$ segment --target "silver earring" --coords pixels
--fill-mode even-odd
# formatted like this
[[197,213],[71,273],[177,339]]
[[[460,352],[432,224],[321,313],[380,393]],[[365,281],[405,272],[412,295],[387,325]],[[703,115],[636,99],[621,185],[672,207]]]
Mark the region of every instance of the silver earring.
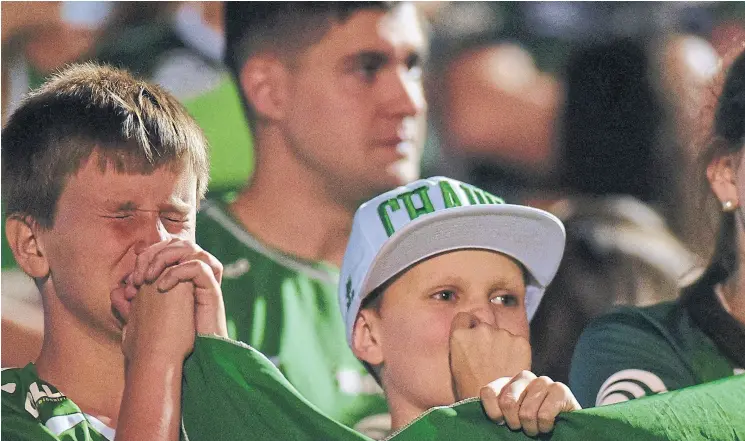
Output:
[[722,210],[725,212],[732,212],[736,208],[734,202],[731,200],[727,200],[722,203]]

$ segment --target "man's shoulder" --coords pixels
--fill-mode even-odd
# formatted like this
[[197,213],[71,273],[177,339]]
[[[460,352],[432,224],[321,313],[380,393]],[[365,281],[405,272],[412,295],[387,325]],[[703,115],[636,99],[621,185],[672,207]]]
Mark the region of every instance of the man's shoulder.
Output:
[[196,222],[197,228],[196,232],[198,241],[204,237],[210,238],[217,234],[223,235],[227,233],[230,235],[235,235],[233,223],[237,225],[237,223],[228,212],[229,200],[229,196],[224,193],[219,195],[212,195],[201,202],[197,215]]
[[209,199],[203,202],[197,215],[197,227],[196,238],[199,245],[219,259],[225,265],[230,265],[232,261],[247,260],[252,266],[256,266],[257,261],[272,262],[271,255],[263,244],[243,227],[229,212],[227,199],[224,197]]
[[241,279],[242,283],[249,283],[253,280],[259,285],[263,286],[274,281],[282,282],[288,279],[307,278],[314,282],[331,287],[335,290],[338,279],[338,269],[329,264],[322,262],[308,261],[272,248],[250,233],[230,214],[227,208],[229,198],[226,195],[203,202],[197,218],[197,243],[224,264],[224,280]]

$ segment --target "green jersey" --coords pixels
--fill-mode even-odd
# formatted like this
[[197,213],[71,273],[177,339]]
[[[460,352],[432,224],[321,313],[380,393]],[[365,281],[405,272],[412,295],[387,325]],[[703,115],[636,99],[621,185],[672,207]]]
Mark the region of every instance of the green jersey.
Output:
[[33,364],[29,364],[24,368],[3,369],[2,374],[2,436],[3,440],[49,440],[72,441],[80,440],[97,441],[113,441],[115,432],[95,417],[85,414],[70,400],[52,385],[40,379]]
[[[742,373],[744,366],[737,362],[738,355],[729,356],[726,349],[713,340],[719,335],[727,335],[729,340],[736,339],[741,347],[745,349],[745,334],[737,323],[727,325],[734,329],[724,330],[721,323],[732,322],[726,313],[719,311],[719,319],[715,320],[713,315],[706,315],[697,322],[697,317],[709,308],[713,310],[722,310],[712,288],[699,284],[682,295],[680,300],[646,307],[624,307],[599,318],[588,325],[579,340],[572,359],[569,385],[582,407],[610,404],[708,382]],[[719,323],[719,328],[707,332],[706,328],[715,323]]]
[[211,200],[202,204],[197,221],[197,243],[220,260],[224,266],[222,289],[230,337],[248,344],[260,351],[276,364],[293,386],[314,405],[333,418],[350,426],[361,425],[375,431],[387,429],[376,425],[376,421],[389,426],[385,398],[374,379],[354,356],[346,344],[344,327],[339,310],[337,294],[338,269],[326,263],[303,261],[269,248],[250,235],[230,215],[221,201]]

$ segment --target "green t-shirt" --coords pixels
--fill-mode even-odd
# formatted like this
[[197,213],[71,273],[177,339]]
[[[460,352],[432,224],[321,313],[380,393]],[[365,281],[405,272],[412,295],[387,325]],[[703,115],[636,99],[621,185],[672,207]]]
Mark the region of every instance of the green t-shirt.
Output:
[[585,407],[609,404],[687,387],[716,380],[744,372],[741,366],[736,366],[693,321],[686,306],[679,301],[662,303],[647,307],[624,307],[601,317],[590,323],[583,332],[575,349],[571,365],[569,385],[581,405]]
[[21,440],[102,441],[114,439],[114,431],[96,418],[83,413],[76,405],[52,385],[40,379],[33,364],[29,364],[24,368],[2,369],[2,440]]
[[228,213],[220,200],[204,201],[197,218],[197,243],[220,260],[224,266],[222,288],[230,337],[248,344],[267,355],[300,393],[329,416],[352,427],[360,423],[366,426],[385,419],[379,416],[388,412],[385,399],[374,379],[354,356],[346,344],[344,327],[339,310],[337,297],[338,269],[326,263],[304,261],[268,248],[245,231]]
[[[194,351],[184,365],[181,439],[185,441],[285,440],[302,441],[321,440],[366,441],[370,439],[329,418],[300,395],[264,355],[241,343],[215,337],[200,336],[195,340]],[[629,402],[560,414],[552,435],[540,437],[556,441],[571,440],[647,441],[678,440],[739,440],[745,438],[745,377],[734,377],[712,383]],[[95,441],[104,439],[96,424],[55,388],[39,379],[32,364],[23,369],[9,369],[2,372],[2,439],[7,440],[34,440]],[[470,399],[452,406],[434,408],[418,418],[391,437],[390,441],[427,440],[439,441],[470,440],[518,441],[533,440],[520,431],[514,432],[505,426],[497,426],[485,418],[478,399]],[[60,417],[58,422],[50,426],[50,422]],[[108,439],[114,439],[109,428]]]

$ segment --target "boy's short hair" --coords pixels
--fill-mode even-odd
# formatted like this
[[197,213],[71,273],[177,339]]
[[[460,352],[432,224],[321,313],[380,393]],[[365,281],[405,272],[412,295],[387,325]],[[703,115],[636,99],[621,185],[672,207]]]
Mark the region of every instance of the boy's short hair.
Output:
[[[243,66],[252,55],[268,50],[292,57],[304,49],[321,40],[333,22],[343,23],[358,10],[377,10],[388,11],[394,7],[396,3],[383,1],[315,2],[258,2],[226,1],[225,6],[225,62],[234,77],[238,79]],[[253,122],[255,118],[251,105],[244,100],[249,119]]]
[[172,166],[174,170],[190,169],[196,178],[198,197],[202,198],[206,192],[209,176],[209,162],[207,142],[200,128],[177,100],[157,86],[136,79],[123,70],[88,63],[70,66],[55,75],[37,90],[29,94],[9,119],[2,132],[2,194],[7,216],[30,216],[45,229],[53,226],[57,203],[68,177],[76,172],[96,149],[101,155],[99,164],[102,170],[111,165],[118,172],[148,174],[163,166]]

